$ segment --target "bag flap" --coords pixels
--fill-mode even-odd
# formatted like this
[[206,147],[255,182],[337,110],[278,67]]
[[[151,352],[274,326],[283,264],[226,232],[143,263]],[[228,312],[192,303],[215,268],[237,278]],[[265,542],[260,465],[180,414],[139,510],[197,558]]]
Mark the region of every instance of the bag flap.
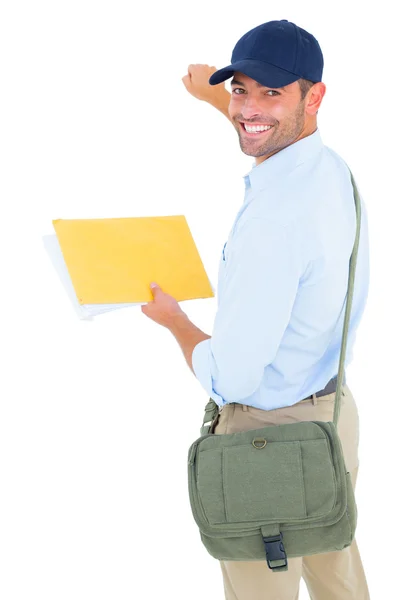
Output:
[[223,435],[211,434],[198,439],[192,446],[189,453],[189,482],[192,510],[197,523],[202,531],[210,535],[244,532],[250,532],[264,524],[279,523],[282,530],[296,528],[304,528],[334,523],[343,515],[347,503],[344,461],[340,441],[333,423],[317,422],[300,422]]

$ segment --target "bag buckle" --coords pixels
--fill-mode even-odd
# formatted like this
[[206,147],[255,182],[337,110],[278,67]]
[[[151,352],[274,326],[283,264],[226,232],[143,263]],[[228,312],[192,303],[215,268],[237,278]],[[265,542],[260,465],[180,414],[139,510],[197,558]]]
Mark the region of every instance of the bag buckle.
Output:
[[[279,535],[267,537],[263,537],[264,544],[266,553],[266,558],[269,568],[273,570],[286,570],[288,565],[286,552],[283,543],[282,532]],[[279,564],[272,565],[271,563],[279,560]]]

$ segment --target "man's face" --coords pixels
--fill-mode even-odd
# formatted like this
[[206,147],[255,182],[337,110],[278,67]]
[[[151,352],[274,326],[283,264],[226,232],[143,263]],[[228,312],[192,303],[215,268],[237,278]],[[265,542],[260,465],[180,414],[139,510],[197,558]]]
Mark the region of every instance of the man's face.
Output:
[[[238,132],[241,150],[246,154],[258,158],[257,164],[298,140],[305,129],[306,118],[305,111],[305,102],[301,100],[301,90],[297,81],[282,88],[270,88],[262,86],[253,79],[237,71],[231,81],[232,93],[229,108],[229,113],[234,125]],[[262,126],[263,131],[255,131],[254,128],[260,129]],[[265,131],[264,127],[269,127]]]

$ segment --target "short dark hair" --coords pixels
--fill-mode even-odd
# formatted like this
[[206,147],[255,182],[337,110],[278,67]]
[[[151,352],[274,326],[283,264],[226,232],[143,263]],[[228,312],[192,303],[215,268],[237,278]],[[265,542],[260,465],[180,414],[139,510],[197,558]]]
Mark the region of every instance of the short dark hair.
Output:
[[301,100],[304,100],[308,92],[314,84],[315,83],[311,81],[306,79],[299,79],[298,82],[300,87],[301,95]]

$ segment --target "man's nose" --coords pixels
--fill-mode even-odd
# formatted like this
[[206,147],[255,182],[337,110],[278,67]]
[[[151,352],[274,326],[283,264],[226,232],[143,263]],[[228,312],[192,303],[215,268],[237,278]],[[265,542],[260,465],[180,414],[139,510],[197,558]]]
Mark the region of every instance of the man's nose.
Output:
[[241,108],[241,112],[244,119],[249,119],[253,118],[262,114],[262,110],[260,104],[256,99],[248,94]]

